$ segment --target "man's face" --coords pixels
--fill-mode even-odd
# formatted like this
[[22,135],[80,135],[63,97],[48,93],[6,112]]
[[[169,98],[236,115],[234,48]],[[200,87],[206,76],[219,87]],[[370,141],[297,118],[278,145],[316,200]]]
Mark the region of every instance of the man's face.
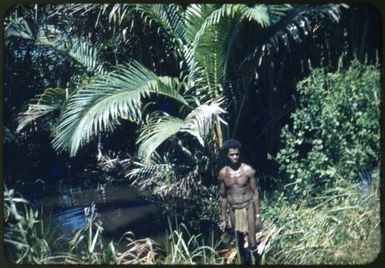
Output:
[[238,163],[240,155],[239,149],[237,148],[230,148],[228,151],[227,156],[231,163],[234,164]]

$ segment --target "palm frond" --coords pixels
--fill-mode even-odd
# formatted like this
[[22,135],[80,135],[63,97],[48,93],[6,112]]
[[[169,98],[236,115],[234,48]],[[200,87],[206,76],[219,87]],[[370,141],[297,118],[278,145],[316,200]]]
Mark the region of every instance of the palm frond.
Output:
[[[193,81],[194,85],[198,87],[200,91],[205,91],[214,92],[213,98],[218,96],[226,84],[226,80],[228,71],[228,62],[232,46],[236,39],[239,28],[238,26],[239,22],[245,19],[255,21],[263,28],[269,26],[285,15],[287,11],[291,9],[291,5],[264,5],[258,4],[252,7],[242,4],[225,4],[218,8],[213,7],[210,13],[204,14],[207,16],[202,23],[202,18],[197,18],[198,22],[190,25],[200,25],[200,29],[196,31],[192,47],[192,54],[195,61],[191,64],[190,75],[188,81]],[[190,15],[190,21],[197,19]],[[201,81],[200,85],[197,85],[197,81]],[[193,86],[190,83],[189,87]]]
[[205,144],[205,141],[209,135],[213,127],[215,121],[218,119],[223,123],[226,124],[225,122],[219,115],[226,112],[219,106],[222,104],[222,100],[220,99],[209,104],[203,104],[194,109],[192,112],[188,114],[183,123],[180,129],[180,132],[184,132],[188,133],[196,138],[204,148]]
[[203,147],[205,146],[205,141],[211,132],[214,122],[218,119],[224,122],[218,115],[225,112],[220,106],[223,101],[219,100],[208,104],[204,104],[197,107],[188,114],[184,120],[170,116],[164,116],[154,117],[154,119],[142,128],[140,136],[137,142],[140,144],[138,152],[138,158],[142,160],[147,164],[150,160],[152,155],[159,147],[162,144],[167,140],[171,138],[179,132],[184,132],[189,134],[196,138]]
[[183,123],[183,120],[175,117],[169,116],[163,116],[159,117],[155,117],[146,125],[142,129],[138,140],[137,141],[140,145],[138,151],[138,158],[142,160],[145,163],[149,163],[152,155],[159,146],[165,141],[169,139],[177,133],[179,132]]
[[266,5],[260,4],[258,4],[254,6],[250,8],[249,8],[243,12],[243,17],[250,21],[255,21],[263,27],[269,26],[270,24],[270,22],[269,17],[267,13],[267,9]]
[[97,74],[101,74],[106,73],[103,63],[99,62],[99,56],[100,46],[95,45],[88,42],[79,38],[72,38],[70,42],[68,53],[71,57],[81,64],[93,73]]
[[4,139],[4,143],[10,143],[16,140],[17,140],[17,136],[15,134],[12,130],[5,126],[4,127],[4,132],[3,130]]
[[90,12],[96,10],[100,11],[99,10],[103,11],[110,5],[106,4],[94,4],[96,3],[91,4],[87,4],[81,3],[82,4],[77,4],[71,3],[73,4],[68,4],[58,5],[54,8],[56,12],[52,15],[59,14],[66,14],[75,15],[73,14],[80,15],[84,15]]
[[61,88],[48,88],[40,95],[38,95],[36,99],[32,100],[28,107],[27,111],[21,113],[18,117],[18,126],[16,131],[19,132],[25,127],[32,122],[55,111],[60,110],[63,106],[66,100],[66,93],[65,89]]
[[167,34],[175,43],[180,45],[186,43],[186,39],[185,24],[183,18],[183,13],[178,5],[156,4],[136,4],[136,10],[142,13],[142,15],[149,24],[155,23],[158,28],[158,33],[163,32]]
[[243,13],[246,8],[246,5],[240,4],[225,4],[220,7],[212,10],[208,15],[203,21],[201,24],[199,29],[195,34],[193,41],[193,45],[195,48],[196,44],[200,44],[200,40],[203,35],[204,35],[208,28],[221,24],[225,19],[238,19],[238,15],[239,16]]
[[199,31],[200,31],[206,20],[212,13],[213,11],[218,9],[220,7],[219,5],[211,4],[192,4],[188,6],[185,13],[186,29],[186,33],[188,40],[189,38],[190,43],[193,43],[196,36]]
[[135,167],[134,168],[130,168],[125,175],[125,177],[132,179],[136,179],[131,183],[136,184],[139,180],[143,179],[147,179],[153,176],[157,176],[172,168],[172,164],[168,161],[163,161],[157,154],[153,154],[150,161],[146,164],[144,164],[140,162],[134,162]]
[[341,8],[346,7],[344,4],[325,4],[323,5],[297,5],[292,8],[289,6],[283,5],[269,5],[268,8],[269,16],[271,19],[272,25],[268,28],[263,37],[258,40],[254,50],[247,56],[245,58],[240,65],[241,67],[251,61],[257,61],[260,63],[262,58],[267,54],[270,49],[277,50],[281,41],[286,47],[290,48],[290,41],[301,42],[303,36],[309,35],[313,29],[313,25],[318,21],[328,19],[335,22],[338,22],[340,18]]
[[27,21],[23,18],[15,18],[7,25],[6,25],[4,33],[5,44],[8,45],[12,38],[26,39],[33,40],[35,39],[35,37],[30,26]]
[[114,23],[121,24],[124,18],[130,15],[134,8],[134,4],[98,4],[94,3],[92,4],[70,4],[60,5],[56,7],[56,14],[66,13],[72,15],[78,16],[82,16],[86,15],[91,16],[96,14],[96,18],[95,27],[99,22],[102,15],[108,14],[108,19],[109,23]]
[[176,5],[160,4],[137,4],[136,9],[144,18],[144,22],[146,23],[151,27],[156,27],[158,33],[166,36],[165,40],[171,41],[172,46],[174,47],[174,51],[177,52],[180,57],[179,67],[181,70],[185,64],[189,70],[190,68],[193,57],[191,51],[191,44],[188,39],[186,29],[186,25],[183,12],[180,6]]
[[44,28],[40,28],[35,42],[37,46],[38,45],[48,47],[53,49],[70,57],[90,72],[96,74],[101,74],[106,73],[103,63],[99,61],[100,45],[93,44],[89,41],[83,38],[77,37],[67,37],[54,26],[53,25],[49,25]]
[[137,189],[143,193],[147,192],[151,192],[151,196],[157,196],[162,198],[167,195],[168,185],[174,181],[175,177],[175,173],[180,167],[179,165],[177,166],[165,156],[161,157],[155,152],[147,163],[134,162],[134,167],[130,167],[127,171],[126,176],[131,180],[131,184],[138,188]]
[[[217,98],[222,91],[226,80],[226,72],[229,53],[229,45],[231,45],[228,41],[231,37],[234,30],[239,20],[238,16],[244,9],[244,5],[225,5],[212,11],[200,25],[201,27],[196,33],[192,46],[192,52],[194,61],[191,67],[188,80],[189,82],[188,87],[196,87],[198,96],[202,91],[206,95],[212,98]],[[195,20],[192,16],[190,20]]]
[[123,118],[136,122],[141,121],[141,107],[143,98],[151,94],[157,94],[169,97],[174,99],[185,105],[187,105],[184,99],[178,91],[181,86],[180,82],[176,78],[164,77],[159,77],[138,62],[133,61],[131,63],[119,66],[118,70],[106,75],[100,75],[95,77],[88,83],[82,86],[75,94],[71,96],[62,114],[59,119],[59,123],[54,133],[54,138],[52,142],[53,147],[58,150],[69,149],[71,156],[75,155],[79,148],[90,141],[99,132],[113,130],[115,126],[119,124],[119,119]]
[[278,22],[290,9],[292,9],[291,5],[288,4],[278,5],[257,4],[252,7],[248,8],[248,7],[243,10],[242,19],[246,19],[250,21],[255,21],[263,28],[267,27]]

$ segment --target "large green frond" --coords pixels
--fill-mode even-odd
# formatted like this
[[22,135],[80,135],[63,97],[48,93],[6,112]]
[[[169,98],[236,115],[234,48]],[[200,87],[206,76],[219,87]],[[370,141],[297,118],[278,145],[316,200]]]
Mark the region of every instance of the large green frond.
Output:
[[290,50],[290,42],[301,42],[305,36],[310,35],[314,28],[319,22],[327,19],[336,22],[338,22],[340,18],[341,8],[346,7],[346,5],[340,4],[325,4],[323,5],[296,5],[292,7],[285,5],[268,5],[269,16],[271,19],[271,25],[256,43],[255,48],[243,61],[240,65],[241,67],[251,61],[257,61],[261,63],[263,57],[267,54],[279,49],[280,42]]
[[79,16],[83,16],[87,15],[90,16],[95,15],[96,17],[95,27],[99,23],[100,17],[106,14],[108,15],[108,19],[109,23],[114,23],[121,24],[124,18],[130,15],[133,10],[134,4],[95,4],[97,3],[89,4],[85,4],[68,4],[60,5],[56,7],[56,14],[66,13],[72,15]]
[[141,133],[139,138],[136,142],[140,144],[138,151],[138,158],[143,160],[144,163],[149,163],[152,155],[159,146],[165,141],[169,139],[177,133],[178,133],[184,121],[181,119],[170,116],[162,116],[160,117],[155,117],[146,125],[141,129]]
[[103,63],[99,61],[99,57],[100,45],[93,44],[89,41],[83,38],[75,37],[65,38],[59,30],[52,25],[48,25],[43,29],[42,27],[39,31],[35,43],[42,46],[49,47],[53,49],[70,57],[86,69],[91,72],[95,74],[99,74],[106,73]]
[[154,22],[157,26],[158,33],[162,32],[167,34],[176,44],[180,45],[186,43],[186,39],[185,24],[183,17],[183,13],[178,5],[160,4],[137,4],[135,9],[143,14],[146,23],[147,21],[151,26]]
[[6,46],[10,42],[12,38],[16,38],[33,40],[36,38],[35,37],[30,26],[27,21],[23,18],[15,18],[5,27],[4,36]]
[[252,7],[247,7],[243,10],[242,19],[246,19],[250,21],[255,21],[263,28],[270,26],[278,22],[282,17],[286,15],[288,11],[292,9],[291,5],[288,4],[276,5],[257,4]]
[[145,164],[138,162],[134,163],[136,167],[129,170],[128,171],[125,175],[127,177],[131,179],[136,179],[131,183],[136,185],[138,181],[142,179],[143,180],[148,179],[154,176],[164,175],[163,174],[164,172],[172,167],[172,163],[165,163],[157,161],[152,161],[149,163]]
[[[222,91],[225,84],[227,64],[231,45],[229,41],[238,22],[240,16],[245,8],[245,5],[224,5],[220,7],[212,6],[211,13],[208,14],[207,7],[205,15],[207,16],[204,20],[198,16],[196,24],[190,23],[190,25],[200,25],[200,29],[196,31],[192,47],[193,63],[191,66],[188,81],[189,81],[188,88],[196,87],[198,95],[202,94],[212,98],[218,97]],[[190,14],[190,21],[194,21],[196,19]],[[197,11],[191,14],[199,14]]]
[[212,130],[213,126],[217,119],[224,123],[223,119],[221,119],[219,115],[226,112],[219,106],[222,104],[222,100],[218,100],[208,104],[203,104],[194,109],[191,113],[188,114],[183,123],[181,127],[180,131],[188,133],[196,138],[203,147],[205,146],[205,141],[209,136]]
[[269,26],[270,24],[270,22],[269,17],[267,13],[267,9],[266,5],[260,4],[258,4],[244,11],[242,18],[243,17],[249,20],[250,21],[255,21],[263,27]]
[[170,116],[165,116],[155,117],[146,125],[142,128],[138,143],[140,144],[138,152],[138,157],[146,163],[149,163],[152,155],[162,143],[171,138],[179,132],[184,132],[189,134],[196,138],[203,147],[205,146],[205,142],[209,136],[215,121],[218,119],[224,122],[219,116],[220,114],[225,112],[220,106],[222,102],[220,100],[207,104],[200,105],[190,112],[184,120]]
[[106,73],[103,63],[99,62],[99,56],[100,46],[95,45],[88,42],[79,38],[72,38],[70,42],[68,53],[70,56],[85,67],[90,71],[96,74]]
[[88,83],[82,86],[75,94],[71,96],[59,120],[59,124],[55,130],[53,142],[53,147],[58,150],[69,149],[71,156],[75,155],[79,148],[86,143],[99,132],[112,130],[118,124],[120,119],[123,118],[138,122],[141,118],[141,111],[142,99],[152,93],[170,97],[185,105],[186,103],[178,91],[180,84],[177,79],[168,77],[159,77],[142,65],[137,62],[132,63],[120,66],[117,71],[113,72],[108,75],[100,75],[95,77]]
[[[193,43],[192,53],[195,61],[192,67],[190,74],[189,81],[192,81],[199,91],[205,91],[214,93],[211,97],[218,97],[226,83],[228,72],[228,62],[230,55],[232,46],[236,41],[237,34],[239,29],[237,25],[244,19],[256,21],[262,27],[266,27],[280,19],[292,7],[289,5],[265,5],[257,4],[252,7],[242,4],[225,4],[218,8],[213,7],[210,14],[206,13],[206,18],[201,23],[195,23],[195,25],[200,25],[200,29],[196,31]],[[190,21],[196,19],[191,16]],[[200,82],[198,86],[196,81]],[[202,17],[197,20],[202,20]],[[190,84],[189,87],[194,86]]]
[[156,28],[158,33],[166,36],[165,40],[174,47],[174,51],[178,54],[180,59],[179,68],[182,69],[185,65],[189,70],[190,68],[193,57],[191,50],[191,45],[187,37],[186,29],[186,25],[183,12],[181,7],[177,5],[161,4],[137,4],[136,9],[144,18],[144,22],[148,24],[149,27]]
[[193,46],[196,47],[200,42],[200,40],[210,27],[219,25],[219,24],[223,23],[223,20],[233,19],[237,19],[233,21],[235,22],[239,20],[238,16],[242,15],[243,11],[245,10],[246,6],[241,4],[225,4],[220,7],[212,10],[210,14],[204,19],[202,24],[201,24],[199,29],[195,34],[193,41]]
[[4,139],[4,143],[10,143],[16,140],[17,140],[17,136],[15,134],[12,130],[5,126],[4,125],[3,131]]
[[65,89],[61,88],[48,88],[40,95],[38,95],[36,99],[32,100],[28,106],[28,110],[22,113],[18,116],[18,123],[17,132],[21,131],[27,125],[36,120],[53,112],[61,109],[66,100],[66,93]]
[[207,18],[211,15],[213,11],[218,9],[221,5],[209,4],[192,4],[188,6],[185,12],[186,30],[187,37],[190,41],[192,44],[197,34],[202,28]]

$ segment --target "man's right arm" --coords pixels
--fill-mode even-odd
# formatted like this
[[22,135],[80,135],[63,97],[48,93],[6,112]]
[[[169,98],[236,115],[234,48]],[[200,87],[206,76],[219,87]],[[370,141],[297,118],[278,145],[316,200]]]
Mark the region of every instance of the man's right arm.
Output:
[[223,180],[221,177],[221,175],[220,174],[218,178],[220,189],[219,193],[220,195],[220,201],[221,211],[223,223],[222,223],[224,230],[227,228],[227,199],[226,188]]

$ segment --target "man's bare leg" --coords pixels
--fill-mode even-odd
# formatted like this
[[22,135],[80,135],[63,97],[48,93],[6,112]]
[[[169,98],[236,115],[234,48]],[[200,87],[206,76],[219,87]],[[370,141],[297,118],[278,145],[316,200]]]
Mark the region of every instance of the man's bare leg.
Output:
[[234,232],[235,230],[235,216],[234,209],[230,207],[229,210],[229,216],[231,224],[231,227]]
[[245,251],[244,244],[245,238],[244,234],[238,231],[236,231],[235,234],[236,244],[238,252],[238,253],[240,260],[240,264],[245,264]]
[[249,206],[247,210],[248,226],[248,240],[249,248],[253,248],[253,250],[256,246],[256,237],[255,239],[256,234],[255,217],[255,212],[254,205],[251,201]]
[[248,236],[248,240],[249,246],[246,253],[248,256],[246,257],[248,264],[257,264],[258,262],[258,258],[256,250],[256,229],[255,222],[256,224],[255,215],[255,211],[254,204],[251,202],[249,206],[247,211],[248,223],[248,231],[249,229]]

